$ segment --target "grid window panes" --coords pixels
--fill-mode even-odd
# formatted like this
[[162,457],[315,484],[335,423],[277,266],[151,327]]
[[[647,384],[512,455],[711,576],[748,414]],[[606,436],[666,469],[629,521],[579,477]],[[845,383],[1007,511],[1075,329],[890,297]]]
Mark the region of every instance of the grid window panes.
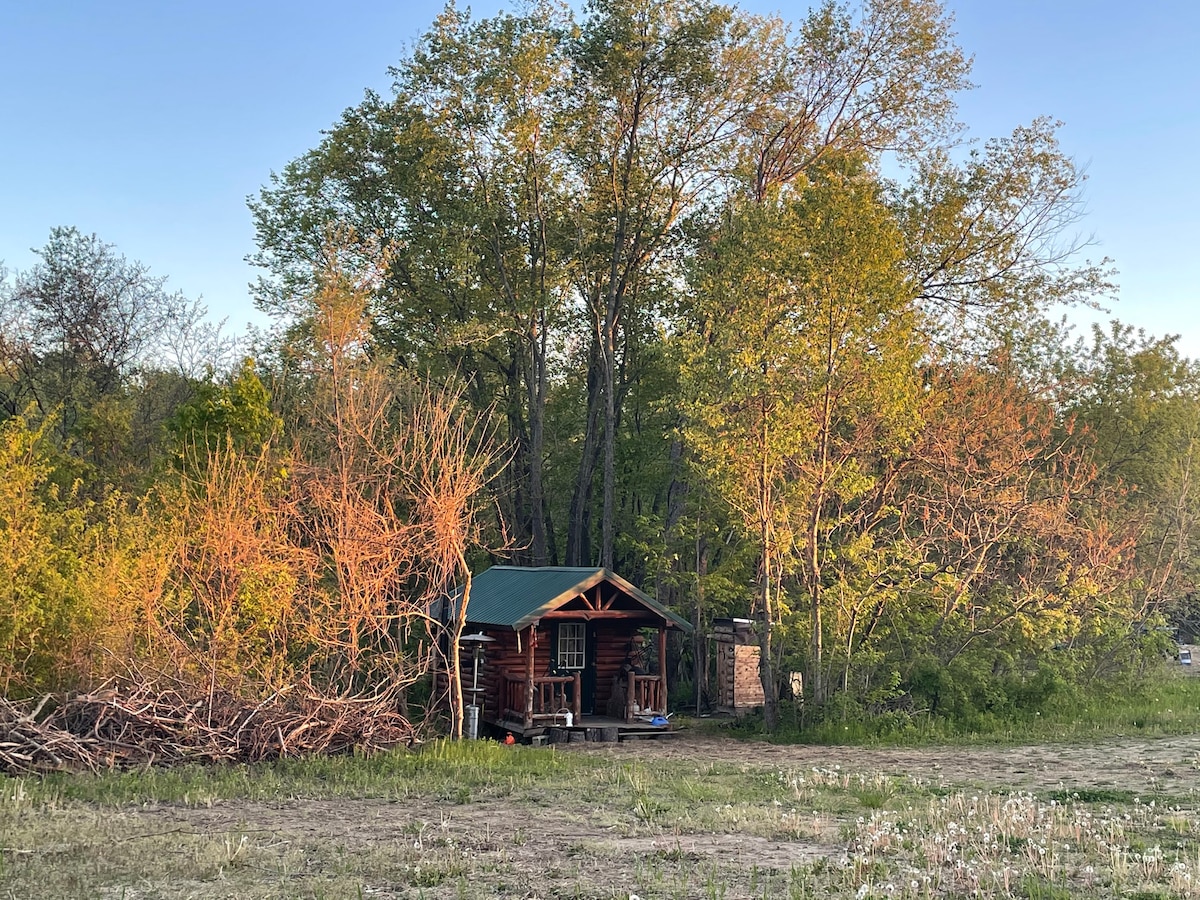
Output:
[[557,666],[562,669],[583,669],[585,662],[585,625],[581,623],[559,623],[558,628]]

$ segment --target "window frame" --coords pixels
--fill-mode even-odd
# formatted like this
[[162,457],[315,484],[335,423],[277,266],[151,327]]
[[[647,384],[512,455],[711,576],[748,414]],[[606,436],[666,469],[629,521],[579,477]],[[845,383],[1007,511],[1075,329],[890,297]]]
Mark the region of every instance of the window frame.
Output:
[[578,671],[586,668],[587,659],[586,644],[587,638],[585,622],[559,622],[557,626],[555,662],[556,669],[567,671]]

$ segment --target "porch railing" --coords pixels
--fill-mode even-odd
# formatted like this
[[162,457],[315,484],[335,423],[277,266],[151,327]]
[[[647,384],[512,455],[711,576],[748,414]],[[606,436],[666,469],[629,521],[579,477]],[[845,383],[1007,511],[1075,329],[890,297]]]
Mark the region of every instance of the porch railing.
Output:
[[666,713],[666,698],[665,679],[658,675],[640,675],[630,672],[627,677],[626,695],[627,701],[625,719],[631,720],[638,716]]
[[538,720],[550,720],[559,717],[563,710],[570,710],[577,721],[581,714],[581,676],[579,672],[566,676],[546,676],[533,678],[532,693],[527,690],[529,685],[525,676],[504,673],[503,717],[522,722],[525,727],[531,727]]

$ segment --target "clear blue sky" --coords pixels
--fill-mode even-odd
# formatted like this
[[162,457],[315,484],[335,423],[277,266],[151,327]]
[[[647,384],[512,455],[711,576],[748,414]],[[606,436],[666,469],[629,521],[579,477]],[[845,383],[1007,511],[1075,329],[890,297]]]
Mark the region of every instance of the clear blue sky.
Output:
[[[317,143],[319,134],[370,87],[387,92],[386,68],[397,61],[443,6],[435,0],[381,3],[254,0],[175,3],[158,0],[11,0],[0,7],[0,257],[12,269],[28,268],[54,225],[71,225],[95,234],[169,278],[169,286],[204,301],[236,329],[257,318],[245,287],[255,273],[242,259],[255,248],[246,199],[276,170]],[[1154,334],[1180,333],[1183,352],[1200,358],[1200,180],[1191,169],[1200,137],[1200,67],[1196,61],[1200,5],[1176,0],[1121,5],[1103,0],[948,0],[963,49],[975,58],[975,90],[961,97],[961,118],[979,139],[1001,135],[1041,114],[1061,119],[1063,147],[1088,169],[1088,213],[1079,230],[1099,242],[1093,255],[1113,257],[1120,272],[1121,296],[1113,314]],[[749,0],[743,7],[799,20],[808,4]],[[490,0],[472,5],[477,15],[490,15],[505,4]]]

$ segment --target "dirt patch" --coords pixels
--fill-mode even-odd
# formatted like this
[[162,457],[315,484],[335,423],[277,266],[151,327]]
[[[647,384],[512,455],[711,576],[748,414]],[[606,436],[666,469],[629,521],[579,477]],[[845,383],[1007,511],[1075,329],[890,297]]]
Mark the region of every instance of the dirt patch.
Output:
[[623,882],[633,882],[635,869],[649,861],[692,870],[699,866],[784,870],[826,857],[837,849],[825,844],[771,840],[747,834],[675,834],[657,829],[655,834],[627,834],[625,825],[608,821],[604,811],[531,809],[511,802],[486,801],[452,806],[437,802],[358,800],[320,801],[301,800],[276,804],[242,803],[200,809],[168,806],[133,812],[129,826],[153,834],[224,834],[258,845],[277,845],[281,841],[303,846],[340,847],[358,854],[373,848],[460,855],[472,859],[472,869],[522,873],[542,879],[547,872],[564,881],[593,880],[598,869]]

